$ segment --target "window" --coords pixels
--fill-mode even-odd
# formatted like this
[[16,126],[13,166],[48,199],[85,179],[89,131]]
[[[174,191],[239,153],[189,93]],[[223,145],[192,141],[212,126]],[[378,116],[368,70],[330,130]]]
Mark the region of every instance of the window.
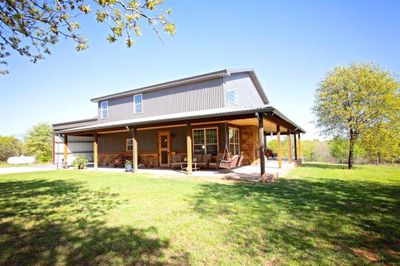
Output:
[[239,129],[230,127],[229,130],[229,148],[230,152],[234,155],[236,155],[240,154],[240,150],[239,135]]
[[143,112],[142,101],[142,94],[137,94],[139,95],[134,95],[133,98],[134,110],[134,114],[138,114]]
[[108,101],[102,101],[100,104],[100,115],[102,119],[108,118]]
[[228,89],[226,93],[226,97],[227,101],[234,104],[238,104],[238,90],[235,88],[231,89]]
[[203,128],[201,129],[193,129],[193,146],[194,154],[205,154],[209,153],[213,154],[217,154],[218,150],[218,132],[217,128]]
[[126,151],[132,151],[133,149],[133,143],[132,139],[126,139]]

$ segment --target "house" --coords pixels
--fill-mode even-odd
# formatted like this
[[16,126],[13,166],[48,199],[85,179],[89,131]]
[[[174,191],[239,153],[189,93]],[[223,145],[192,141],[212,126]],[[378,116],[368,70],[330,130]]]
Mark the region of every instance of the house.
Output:
[[53,159],[55,163],[63,162],[66,166],[71,164],[77,155],[84,154],[93,161],[94,167],[111,165],[116,156],[123,156],[133,160],[133,172],[143,163],[146,167],[170,167],[172,155],[186,155],[187,170],[189,174],[194,166],[192,157],[207,153],[211,161],[220,153],[234,155],[242,155],[242,164],[253,164],[259,162],[261,175],[265,173],[264,155],[266,138],[271,135],[276,135],[279,142],[278,160],[281,167],[282,161],[282,148],[280,144],[281,135],[289,135],[288,148],[289,160],[297,160],[301,155],[300,135],[305,131],[271,105],[254,71],[250,69],[231,70],[230,69],[213,72],[112,94],[91,99],[97,105],[98,115],[93,118],[75,121],[53,124],[54,139],[53,148]]

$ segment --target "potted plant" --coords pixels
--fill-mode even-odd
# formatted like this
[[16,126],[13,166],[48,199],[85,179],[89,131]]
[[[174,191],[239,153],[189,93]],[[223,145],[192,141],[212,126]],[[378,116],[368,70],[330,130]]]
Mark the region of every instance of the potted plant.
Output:
[[132,162],[130,160],[126,160],[125,163],[125,168],[126,172],[131,172],[132,170]]
[[73,166],[77,168],[78,169],[83,169],[87,166],[88,160],[85,156],[81,155],[80,155],[78,156],[77,156],[73,163]]

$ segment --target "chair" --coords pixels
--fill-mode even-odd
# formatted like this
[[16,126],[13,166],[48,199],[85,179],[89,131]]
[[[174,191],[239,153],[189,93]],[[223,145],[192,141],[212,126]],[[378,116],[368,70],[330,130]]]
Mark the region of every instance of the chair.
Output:
[[173,155],[172,157],[171,155],[171,160],[170,165],[171,169],[178,168],[182,167],[181,166],[181,164],[183,157],[182,159],[182,155]]
[[209,165],[211,158],[211,154],[205,154],[202,156],[202,160],[199,162],[197,164],[199,168],[208,168],[209,166]]
[[223,154],[225,153],[218,153],[215,159],[216,160],[210,160],[209,165],[210,168],[213,168],[218,169],[221,161],[223,160],[225,155]]

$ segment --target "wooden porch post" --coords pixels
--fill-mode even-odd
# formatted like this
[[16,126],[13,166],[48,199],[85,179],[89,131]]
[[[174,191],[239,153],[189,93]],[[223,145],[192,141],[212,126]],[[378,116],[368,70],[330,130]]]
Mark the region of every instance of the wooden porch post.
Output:
[[132,139],[132,171],[133,173],[137,172],[138,168],[138,155],[137,144],[136,133],[136,129],[131,129]]
[[265,174],[265,166],[264,147],[264,131],[263,124],[264,114],[262,113],[256,113],[258,120],[258,137],[259,141],[258,142],[259,148],[260,166],[260,175],[263,177]]
[[187,149],[187,174],[190,175],[192,174],[192,134],[190,125],[188,122],[186,130]]
[[301,160],[303,156],[302,151],[301,137],[301,133],[298,133],[298,138],[299,152],[299,157]]
[[94,169],[97,170],[98,168],[98,137],[97,132],[95,132],[93,138],[94,136],[93,143],[93,150],[94,154],[93,158],[94,164]]
[[280,125],[277,125],[277,137],[278,153],[278,167],[281,168],[282,166],[282,154],[281,137],[281,130]]
[[287,147],[288,157],[288,161],[289,163],[292,162],[292,152],[291,137],[291,130],[287,129]]
[[64,162],[64,168],[67,168],[68,164],[68,137],[65,133],[64,136],[64,159],[63,164]]
[[293,135],[294,139],[294,152],[295,160],[297,161],[298,158],[297,153],[297,137],[296,135],[298,134],[294,133]]

